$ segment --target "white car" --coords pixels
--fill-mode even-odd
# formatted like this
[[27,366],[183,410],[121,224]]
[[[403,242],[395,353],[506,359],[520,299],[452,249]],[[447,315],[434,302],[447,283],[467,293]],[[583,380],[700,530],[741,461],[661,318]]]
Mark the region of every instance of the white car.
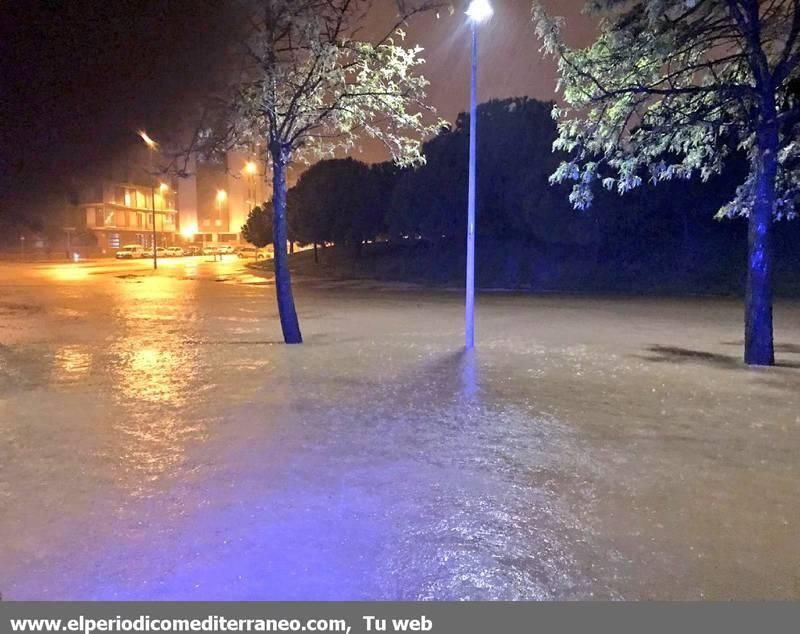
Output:
[[220,245],[218,248],[218,253],[223,254],[231,254],[235,253],[235,249],[233,245],[223,244],[225,245]]
[[267,254],[265,250],[259,249],[255,247],[245,246],[238,249],[237,254],[240,259],[254,259],[257,261],[259,261],[267,259]]
[[184,257],[185,253],[183,248],[179,246],[172,246],[166,248],[166,257]]
[[[157,247],[156,254],[158,258],[167,257],[167,250],[163,247]],[[153,251],[152,247],[143,250],[143,257],[148,258],[153,258]]]
[[140,245],[126,245],[116,251],[115,257],[118,259],[133,259],[140,258],[144,257],[144,248]]

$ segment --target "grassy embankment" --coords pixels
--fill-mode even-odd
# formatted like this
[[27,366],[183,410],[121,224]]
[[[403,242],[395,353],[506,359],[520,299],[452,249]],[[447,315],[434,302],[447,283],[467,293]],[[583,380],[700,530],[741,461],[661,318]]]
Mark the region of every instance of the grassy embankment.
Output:
[[[491,244],[485,241],[478,245],[477,279],[479,288],[521,290],[540,292],[585,292],[686,295],[739,295],[744,287],[745,255],[735,248],[711,261],[706,254],[698,254],[692,262],[656,252],[645,258],[611,262],[598,252],[560,249],[556,247],[518,244]],[[436,245],[420,241],[412,242],[367,244],[358,254],[352,249],[339,246],[330,246],[318,249],[319,263],[315,262],[312,249],[290,255],[290,268],[296,276],[326,279],[392,281],[439,287],[461,287],[464,282],[464,255],[457,245]],[[800,296],[800,269],[795,262],[783,258],[777,264],[776,281],[779,295]],[[272,260],[254,265],[271,270]]]

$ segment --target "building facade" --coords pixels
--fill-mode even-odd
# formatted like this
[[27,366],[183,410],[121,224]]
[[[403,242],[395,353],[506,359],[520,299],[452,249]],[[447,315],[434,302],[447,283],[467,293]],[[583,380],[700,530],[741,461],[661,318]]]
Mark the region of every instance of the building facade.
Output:
[[160,157],[147,154],[146,148],[132,147],[127,153],[75,185],[65,223],[68,241],[71,236],[82,238],[80,251],[82,255],[112,256],[122,246],[134,244],[152,247],[154,234],[157,246],[218,243],[239,244],[243,242],[241,228],[253,206],[263,203],[269,196],[262,166],[243,154],[230,152],[222,162],[216,163],[191,161],[187,167],[188,175],[183,177],[153,176]]
[[124,245],[136,244],[151,247],[154,241],[159,247],[174,244],[179,240],[180,223],[175,182],[169,177],[159,178],[153,175],[157,157],[150,155],[145,147],[131,146],[128,150],[73,184],[64,227],[68,243],[73,238],[73,246],[80,241],[81,247],[74,249],[86,255],[112,255]]
[[221,163],[191,162],[188,171],[190,175],[177,183],[181,232],[184,237],[198,243],[242,243],[241,229],[253,207],[266,201],[270,195],[270,189],[264,178],[263,165],[238,152],[230,152]]
[[123,246],[130,244],[139,244],[149,248],[153,245],[154,235],[157,246],[167,246],[175,243],[180,229],[175,190],[170,184],[160,182],[157,187],[143,185],[127,181],[109,180],[82,187],[78,193],[78,203],[73,213],[74,227],[84,229],[94,234],[98,251],[102,254],[111,254]]

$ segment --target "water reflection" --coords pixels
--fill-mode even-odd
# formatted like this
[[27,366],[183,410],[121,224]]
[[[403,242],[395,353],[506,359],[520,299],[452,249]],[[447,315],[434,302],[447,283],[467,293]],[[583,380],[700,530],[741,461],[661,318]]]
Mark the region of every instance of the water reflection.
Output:
[[60,347],[56,351],[53,360],[53,364],[51,372],[51,380],[55,383],[75,383],[84,380],[91,370],[92,362],[92,355],[87,346],[70,345]]
[[48,266],[46,269],[48,276],[57,282],[77,281],[84,280],[88,277],[90,273],[89,269],[76,263],[64,263],[62,264]]
[[[188,440],[202,436],[204,429],[191,410],[191,400],[199,387],[199,362],[195,347],[188,342],[197,339],[192,320],[186,317],[188,303],[194,301],[193,290],[171,276],[154,275],[120,282],[118,302],[115,311],[122,321],[123,337],[117,341],[113,355],[113,394],[117,411],[112,425],[122,434],[121,459],[126,470],[134,471],[146,481],[157,479],[183,461]],[[131,482],[137,482],[137,493],[144,493],[140,478],[133,478]]]
[[478,390],[478,378],[476,354],[474,349],[465,349],[459,358],[460,364],[461,389],[462,397],[471,402],[477,400]]
[[[186,397],[185,389],[188,382],[183,370],[186,355],[175,344],[171,347],[162,346],[158,347],[148,346],[145,338],[128,337],[125,344],[133,348],[127,354],[124,371],[119,378],[117,386],[122,395],[132,400],[168,404],[178,406],[182,404]],[[136,346],[147,346],[137,350]]]

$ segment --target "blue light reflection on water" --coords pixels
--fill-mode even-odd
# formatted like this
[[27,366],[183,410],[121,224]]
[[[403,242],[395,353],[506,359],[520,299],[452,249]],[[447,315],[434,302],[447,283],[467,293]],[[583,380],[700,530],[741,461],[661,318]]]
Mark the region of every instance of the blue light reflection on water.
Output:
[[[196,508],[177,507],[181,519],[129,552],[116,549],[100,557],[100,569],[119,571],[96,579],[91,594],[96,599],[235,599],[312,600],[405,599],[534,599],[574,595],[587,587],[572,558],[570,537],[560,531],[574,521],[548,492],[529,481],[525,469],[545,454],[549,424],[529,419],[523,411],[496,411],[481,399],[479,361],[475,351],[450,353],[423,365],[391,385],[336,389],[337,399],[326,402],[316,393],[296,394],[276,416],[302,411],[304,416],[291,419],[291,429],[265,430],[270,446],[260,439],[231,448],[216,457],[218,469],[199,491],[186,491],[186,499],[202,500]],[[257,410],[245,407],[231,423],[236,425],[258,417]],[[146,514],[158,525],[164,502],[159,499]],[[286,388],[280,380],[273,382],[273,389]]]

